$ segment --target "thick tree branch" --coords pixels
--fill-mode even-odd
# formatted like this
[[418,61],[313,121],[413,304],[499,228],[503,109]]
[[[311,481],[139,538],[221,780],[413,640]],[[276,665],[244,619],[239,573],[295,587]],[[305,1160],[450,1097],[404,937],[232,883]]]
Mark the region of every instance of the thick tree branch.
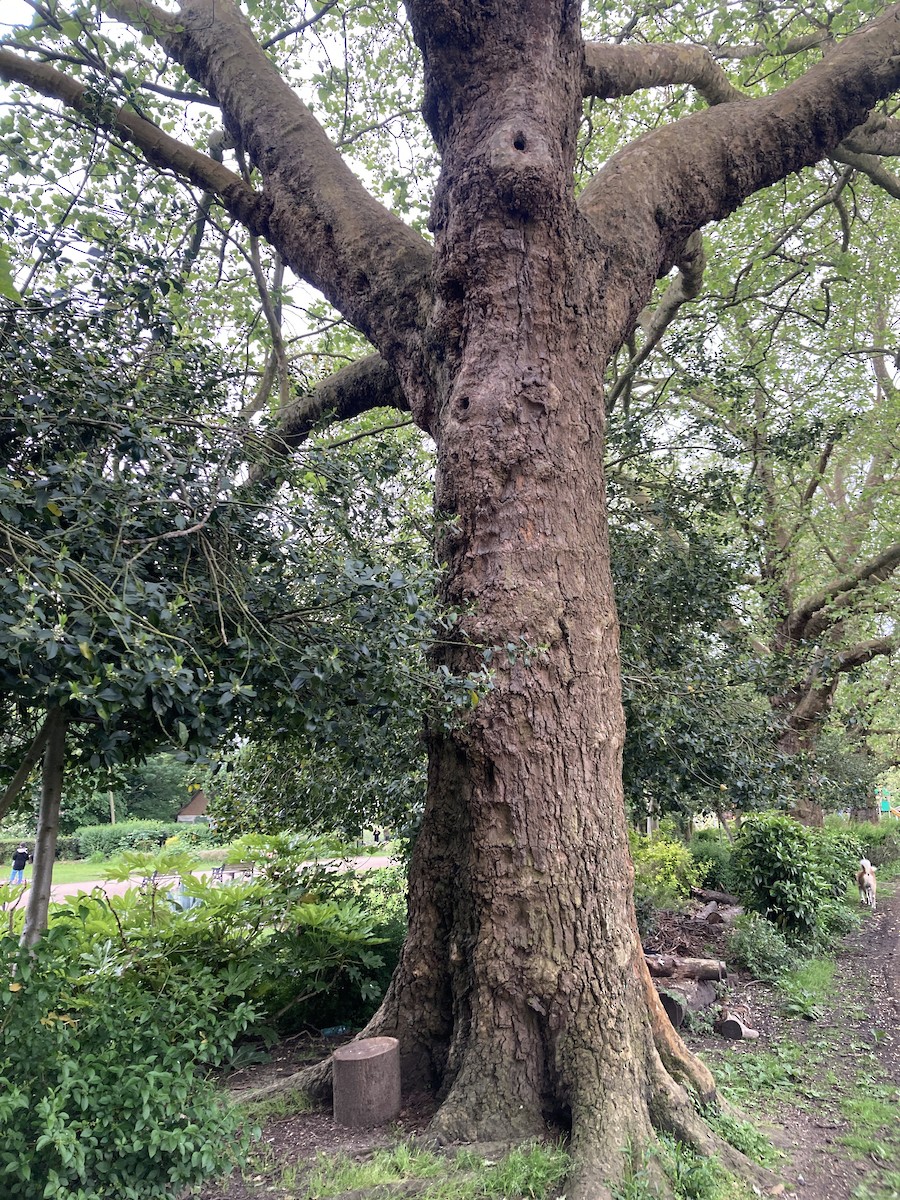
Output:
[[880,656],[891,656],[899,646],[897,637],[886,636],[861,642],[837,655],[834,664],[834,669],[841,673],[845,673],[865,664]]
[[181,30],[176,39],[159,39],[192,77],[202,83],[221,106],[226,126],[261,173],[272,212],[266,234],[295,272],[323,292],[333,304],[389,358],[408,361],[424,323],[429,293],[430,249],[424,239],[384,208],[356,179],[309,110],[282,77],[254,37],[249,24],[231,0],[184,0],[179,16]]
[[[600,254],[615,282],[634,296],[630,311],[612,315],[622,321],[621,333],[628,333],[654,277],[667,273],[690,234],[708,222],[724,218],[751,194],[831,153],[847,135],[864,122],[873,106],[900,87],[900,5],[895,5],[846,40],[794,82],[772,96],[720,104],[645,135],[612,157],[580,196],[580,207],[593,225],[601,242]],[[616,256],[601,249],[615,242]]]
[[148,162],[159,168],[170,171],[206,191],[217,195],[230,214],[253,231],[265,231],[268,206],[266,200],[236,174],[206,155],[174,139],[153,124],[124,107],[107,109],[98,103],[96,94],[56,69],[0,48],[0,77],[11,83],[18,83],[56,100],[84,115],[90,122],[109,128],[114,135],[134,145]]
[[336,420],[346,420],[376,408],[387,407],[409,412],[409,406],[397,376],[391,367],[377,354],[351,364],[322,381],[313,392],[303,394],[284,412],[277,427],[266,441],[265,459],[252,470],[251,480],[258,483],[271,473],[272,458],[283,458],[303,443],[325,414],[330,412]]
[[859,566],[856,570],[834,580],[798,607],[785,623],[784,632],[788,640],[796,642],[807,637],[809,628],[813,618],[828,606],[840,600],[843,608],[843,599],[861,587],[873,585],[885,581],[900,565],[900,542],[891,546],[876,557]]
[[617,45],[590,42],[585,44],[585,66],[582,85],[584,95],[608,99],[625,96],[652,87],[675,85],[692,86],[711,105],[744,99],[744,94],[731,83],[723,69],[717,64],[708,50],[701,46],[669,44]]
[[16,772],[7,787],[0,801],[0,820],[5,816],[18,796],[34,768],[41,759],[48,737],[49,717],[43,723],[23,758]]

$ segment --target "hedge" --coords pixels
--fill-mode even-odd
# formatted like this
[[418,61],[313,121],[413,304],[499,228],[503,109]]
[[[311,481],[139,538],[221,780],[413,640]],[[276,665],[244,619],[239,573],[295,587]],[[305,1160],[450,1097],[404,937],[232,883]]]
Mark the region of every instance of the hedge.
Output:
[[[34,849],[34,837],[25,836],[21,838],[12,838],[6,837],[0,838],[0,864],[9,864],[13,853],[23,842],[32,853]],[[58,838],[56,853],[56,859],[69,859],[79,857],[79,844],[78,839],[72,836],[66,836]]]
[[214,833],[207,824],[167,822],[147,820],[133,820],[112,825],[108,824],[79,827],[71,839],[78,843],[77,857],[88,858],[96,854],[106,858],[125,850],[154,848],[172,836],[178,836],[185,845],[197,848],[214,844]]

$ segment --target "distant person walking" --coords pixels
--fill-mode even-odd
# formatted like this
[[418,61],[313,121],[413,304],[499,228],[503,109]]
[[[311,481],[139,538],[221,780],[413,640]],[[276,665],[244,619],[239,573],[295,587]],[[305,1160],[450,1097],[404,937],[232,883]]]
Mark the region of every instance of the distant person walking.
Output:
[[12,870],[10,878],[10,884],[24,884],[25,880],[24,875],[24,869],[29,857],[29,852],[25,844],[21,844],[13,854],[12,861]]

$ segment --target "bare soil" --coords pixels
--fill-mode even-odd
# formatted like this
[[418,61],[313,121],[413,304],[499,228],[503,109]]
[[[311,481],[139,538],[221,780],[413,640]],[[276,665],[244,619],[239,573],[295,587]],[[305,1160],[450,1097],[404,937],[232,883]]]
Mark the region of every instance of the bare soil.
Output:
[[[803,1200],[900,1200],[900,887],[884,888],[877,913],[866,913],[861,929],[847,938],[838,956],[834,987],[814,1021],[784,1013],[785,996],[743,973],[731,971],[722,1004],[760,1034],[758,1040],[727,1042],[711,1033],[712,1009],[685,1039],[707,1061],[753,1122],[765,1132],[782,1156],[775,1167],[786,1195]],[[308,1193],[304,1179],[317,1155],[345,1155],[362,1161],[378,1149],[424,1132],[434,1107],[428,1098],[410,1096],[397,1122],[389,1128],[360,1132],[337,1127],[329,1112],[319,1111],[268,1118],[250,1168],[205,1187],[198,1200],[305,1200]],[[727,959],[727,928],[698,922],[689,914],[665,917],[644,944],[649,951]],[[301,1066],[330,1052],[345,1036],[328,1039],[300,1037],[278,1045],[269,1062],[234,1073],[227,1085],[236,1093],[291,1074]],[[355,1200],[414,1194],[420,1185],[345,1194]],[[754,1098],[741,1097],[740,1079],[749,1079]]]

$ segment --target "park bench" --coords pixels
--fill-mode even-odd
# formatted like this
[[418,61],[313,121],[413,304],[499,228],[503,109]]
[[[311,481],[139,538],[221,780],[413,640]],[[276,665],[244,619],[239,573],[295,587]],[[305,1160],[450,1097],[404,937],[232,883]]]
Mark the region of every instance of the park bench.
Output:
[[166,873],[154,872],[149,876],[144,877],[141,884],[141,889],[145,894],[151,891],[159,891],[168,901],[172,906],[184,910],[190,909],[200,905],[202,901],[194,897],[185,895],[183,891],[183,877],[178,873]]
[[213,868],[211,875],[212,883],[234,882],[236,878],[241,877],[248,880],[252,878],[255,870],[255,864],[251,862],[240,862],[231,864],[226,864]]
[[181,881],[181,876],[177,873],[166,874],[155,871],[150,875],[144,877],[141,882],[141,889],[145,891],[151,888],[156,888],[177,887]]

